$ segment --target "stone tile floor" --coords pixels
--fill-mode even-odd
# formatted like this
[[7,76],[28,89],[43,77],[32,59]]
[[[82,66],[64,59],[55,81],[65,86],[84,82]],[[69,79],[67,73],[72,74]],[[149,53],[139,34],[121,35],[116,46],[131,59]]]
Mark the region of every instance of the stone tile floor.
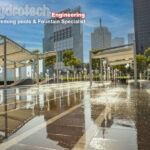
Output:
[[46,85],[42,85],[38,87],[16,87],[5,90],[0,89],[0,150],[68,150],[66,149],[80,150],[149,150],[150,144],[150,89],[150,82],[140,82],[137,89],[130,83],[122,85],[118,83],[117,84],[106,82],[104,84],[98,83],[94,83],[94,86],[90,90],[89,86],[89,82],[77,82],[73,83],[57,84]]

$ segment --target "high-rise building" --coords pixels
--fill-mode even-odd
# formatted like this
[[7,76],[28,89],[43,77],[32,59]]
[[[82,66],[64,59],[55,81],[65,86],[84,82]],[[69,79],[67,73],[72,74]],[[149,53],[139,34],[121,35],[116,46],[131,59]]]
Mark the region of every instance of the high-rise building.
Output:
[[128,44],[133,43],[134,43],[135,39],[135,34],[133,33],[129,33],[128,36]]
[[112,39],[112,47],[121,46],[119,45],[124,45],[125,41],[124,38],[120,37],[116,37]]
[[137,54],[143,54],[146,48],[150,47],[150,1],[148,0],[133,0],[134,6],[134,20],[135,30],[135,34],[136,46]]
[[91,48],[94,49],[102,49],[111,47],[111,33],[108,29],[107,27],[103,26],[102,25],[102,21],[100,18],[100,26],[95,28],[94,29],[94,30],[91,34]]
[[[61,22],[62,23],[53,23],[45,24],[44,29],[43,48],[43,52],[48,51],[54,51],[58,52],[59,58],[59,65],[58,63],[59,70],[65,70],[67,69],[62,62],[62,60],[63,52],[66,50],[73,50],[74,52],[75,57],[76,57],[81,60],[82,63],[83,61],[83,24],[81,23],[76,24],[70,23],[65,24]],[[67,9],[61,12],[68,13],[74,13],[78,12],[81,13],[81,9],[82,8],[78,7],[74,9]],[[47,69],[43,64],[43,72],[45,75],[45,73]],[[69,19],[70,20],[75,20],[78,18],[66,18],[65,20]],[[62,20],[60,19],[50,19],[53,20]]]

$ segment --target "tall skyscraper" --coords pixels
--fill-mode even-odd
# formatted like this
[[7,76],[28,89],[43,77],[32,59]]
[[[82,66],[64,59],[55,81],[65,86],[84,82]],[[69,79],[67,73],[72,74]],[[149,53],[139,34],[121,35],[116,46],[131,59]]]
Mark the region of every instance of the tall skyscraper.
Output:
[[[65,70],[66,68],[62,62],[62,60],[63,52],[66,50],[72,50],[74,51],[74,55],[83,62],[83,24],[81,23],[76,24],[70,23],[65,24],[63,23],[54,23],[50,24],[45,24],[44,29],[43,48],[43,52],[48,51],[57,51],[59,56],[59,66],[58,64],[59,70]],[[62,12],[67,13],[72,13],[81,12],[81,8],[79,7],[78,7],[74,9],[67,9],[62,11]],[[46,66],[45,68],[43,64],[43,71],[45,75],[46,70]],[[67,18],[70,20],[75,20],[78,18]],[[60,19],[50,19],[53,20],[62,20]],[[66,18],[65,20],[67,20]]]
[[133,33],[129,33],[128,36],[128,44],[133,43],[134,43],[135,39],[135,34]]
[[91,48],[93,49],[98,49],[96,48],[101,49],[112,47],[111,46],[111,33],[108,29],[107,27],[103,26],[102,25],[102,21],[100,18],[100,26],[95,28],[94,29],[94,30],[91,34]]
[[135,34],[136,44],[137,54],[143,54],[146,48],[150,47],[150,0],[133,0],[134,8],[134,18],[135,30]]
[[112,39],[112,47],[123,45],[124,45],[125,41],[124,38],[120,37],[116,37]]

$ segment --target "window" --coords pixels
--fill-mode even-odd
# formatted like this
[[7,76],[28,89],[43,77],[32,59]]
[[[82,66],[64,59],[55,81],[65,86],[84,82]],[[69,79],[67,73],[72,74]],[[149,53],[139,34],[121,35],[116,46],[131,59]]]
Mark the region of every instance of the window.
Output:
[[66,39],[72,37],[72,27],[67,27],[69,28],[64,29],[54,32],[54,42]]

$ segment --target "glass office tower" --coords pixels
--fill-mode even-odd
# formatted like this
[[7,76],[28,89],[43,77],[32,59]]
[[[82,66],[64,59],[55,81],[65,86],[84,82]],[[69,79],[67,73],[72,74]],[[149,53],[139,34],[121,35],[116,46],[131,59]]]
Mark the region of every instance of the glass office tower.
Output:
[[[45,24],[44,29],[43,48],[43,52],[48,51],[57,51],[59,56],[59,66],[58,64],[59,70],[66,71],[68,68],[63,65],[62,60],[63,52],[66,50],[72,50],[74,51],[74,55],[83,62],[83,25],[82,23],[74,24],[69,23],[65,24],[61,23],[53,23],[49,24]],[[67,13],[72,13],[81,12],[81,8],[79,7],[78,7],[74,9],[67,9],[62,11],[62,12]],[[67,19],[72,20],[78,19],[79,21],[79,18],[65,18],[67,21]],[[46,70],[46,66],[45,68],[43,64],[43,71],[45,74]],[[60,20],[62,19],[57,19]]]
[[143,54],[146,48],[150,47],[150,0],[133,0],[134,7],[134,11],[135,33],[136,44],[137,54]]

